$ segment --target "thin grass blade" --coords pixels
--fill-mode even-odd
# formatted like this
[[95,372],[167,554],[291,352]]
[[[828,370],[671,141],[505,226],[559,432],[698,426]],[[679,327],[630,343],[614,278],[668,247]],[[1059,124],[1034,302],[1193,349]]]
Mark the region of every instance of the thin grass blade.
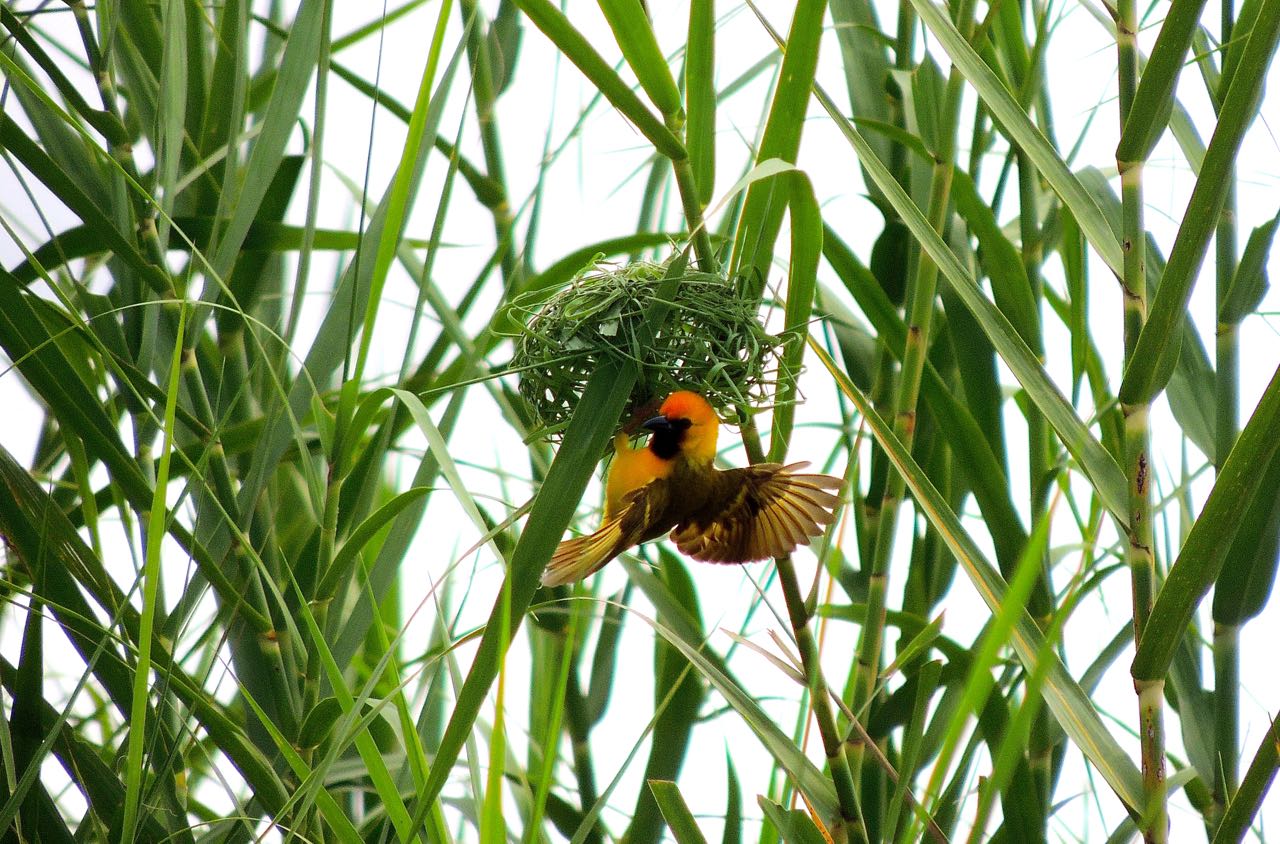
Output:
[[1259,493],[1264,474],[1258,467],[1270,465],[1280,450],[1280,370],[1278,368],[1218,474],[1215,484],[1181,548],[1157,597],[1149,623],[1148,633],[1140,644],[1131,669],[1136,680],[1157,680],[1165,676],[1176,649],[1193,617],[1197,606],[1218,578],[1232,543],[1241,525],[1239,516]]
[[[855,404],[898,471],[902,473],[921,511],[931,522],[962,565],[982,599],[994,613],[999,612],[1008,587],[1000,575],[985,558],[935,487],[877,412],[865,394],[849,381],[820,347],[811,343],[812,348],[847,397]],[[1104,725],[1087,695],[1070,676],[1056,655],[1050,651],[1046,657],[1049,663],[1045,684],[1045,698],[1062,727],[1127,806],[1137,810],[1144,804],[1141,775]],[[1034,621],[1023,611],[1011,630],[1011,642],[1020,659],[1029,670],[1035,670],[1043,652],[1043,637]]]

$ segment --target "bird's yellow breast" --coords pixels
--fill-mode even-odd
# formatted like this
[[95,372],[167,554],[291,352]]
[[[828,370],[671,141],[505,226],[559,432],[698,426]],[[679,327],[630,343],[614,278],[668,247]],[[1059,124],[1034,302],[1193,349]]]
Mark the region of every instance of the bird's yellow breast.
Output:
[[607,521],[620,510],[622,499],[628,494],[655,479],[669,477],[675,461],[659,459],[648,447],[632,448],[628,437],[623,433],[618,433],[614,439],[615,454],[610,465],[606,483],[604,520]]

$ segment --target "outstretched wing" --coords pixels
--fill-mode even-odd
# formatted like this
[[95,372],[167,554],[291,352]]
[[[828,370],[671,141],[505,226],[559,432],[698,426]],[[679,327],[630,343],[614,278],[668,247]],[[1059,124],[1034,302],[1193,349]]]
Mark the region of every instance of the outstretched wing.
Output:
[[763,464],[722,472],[718,485],[722,491],[706,508],[678,524],[670,536],[680,551],[696,560],[715,563],[743,563],[786,555],[818,534],[834,520],[833,511],[840,499],[826,490],[837,490],[841,485],[840,479],[822,474],[798,474],[808,463],[796,463],[791,465]]
[[622,499],[617,513],[605,520],[596,532],[560,542],[541,578],[542,585],[550,587],[567,584],[583,579],[598,570],[628,548],[652,537],[655,526],[659,524],[667,511],[670,490],[666,478],[658,478],[626,494]]

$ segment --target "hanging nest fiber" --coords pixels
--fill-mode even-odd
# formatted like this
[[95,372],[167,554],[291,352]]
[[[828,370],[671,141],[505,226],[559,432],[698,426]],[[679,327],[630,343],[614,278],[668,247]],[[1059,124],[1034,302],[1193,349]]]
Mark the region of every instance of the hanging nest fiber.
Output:
[[513,306],[525,323],[512,364],[520,373],[519,390],[544,427],[536,435],[558,438],[579,401],[589,378],[606,362],[634,361],[640,370],[624,419],[650,411],[653,402],[680,388],[701,392],[715,408],[768,405],[778,388],[795,380],[782,364],[783,338],[767,333],[760,322],[758,304],[741,297],[727,280],[714,274],[689,270],[682,274],[669,310],[651,339],[645,325],[646,315],[657,297],[668,268],[656,263],[638,262],[622,266],[602,263],[599,256],[566,287],[545,301],[517,300]]

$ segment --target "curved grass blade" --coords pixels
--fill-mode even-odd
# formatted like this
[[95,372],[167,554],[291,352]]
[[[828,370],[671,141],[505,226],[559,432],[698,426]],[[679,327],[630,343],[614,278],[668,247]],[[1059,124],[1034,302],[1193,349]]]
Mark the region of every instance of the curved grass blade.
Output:
[[789,265],[784,324],[785,345],[782,357],[768,460],[781,463],[785,458],[794,421],[796,391],[799,384],[795,374],[800,372],[817,283],[817,271],[822,252],[823,225],[812,183],[806,174],[797,170],[784,177],[790,186],[791,253]]
[[139,818],[143,768],[143,746],[146,734],[149,693],[152,683],[150,675],[153,631],[160,597],[160,554],[168,513],[166,502],[170,465],[174,449],[175,420],[187,310],[184,306],[180,311],[169,369],[169,377],[163,420],[163,440],[147,528],[145,560],[142,576],[142,611],[139,626],[136,666],[133,679],[132,705],[129,716],[129,735],[126,752],[126,786],[121,831],[121,840],[132,840]]
[[1038,305],[1018,251],[1000,229],[994,213],[979,194],[973,180],[967,173],[958,170],[953,177],[952,192],[957,211],[978,241],[981,261],[991,282],[993,297],[997,305],[1030,348],[1039,353],[1043,351],[1040,335]]
[[[982,57],[978,55],[956,28],[944,10],[931,0],[910,0],[911,5],[940,43],[955,65],[975,89],[984,104],[1013,142],[1025,152],[1052,189],[1071,210],[1090,244],[1118,277],[1122,275],[1123,259],[1119,241],[1111,231],[1098,207],[1050,143],[1033,123],[1008,89]],[[885,186],[875,179],[883,191]],[[865,165],[865,156],[859,151]]]
[[[278,75],[262,117],[262,123],[243,171],[229,169],[219,200],[219,216],[230,217],[230,222],[220,236],[210,261],[211,270],[218,279],[228,277],[275,172],[283,159],[321,49],[320,40],[328,36],[322,27],[327,18],[325,1],[314,0],[301,3],[290,29]],[[218,291],[218,285],[210,284],[207,289],[211,293]]]
[[1232,279],[1228,292],[1219,308],[1218,321],[1226,323],[1238,323],[1256,311],[1270,287],[1267,270],[1272,245],[1280,220],[1280,213],[1251,232],[1243,255]]
[[[82,790],[92,812],[108,826],[119,825],[125,790],[118,776],[99,754],[99,750],[66,725],[70,711],[59,712],[42,699],[32,714],[35,719],[21,722],[35,729],[42,738],[34,758],[43,758],[49,749],[65,770],[71,773],[78,788]],[[23,806],[27,794],[37,780],[42,768],[37,764],[24,770],[15,783],[11,779],[8,790],[8,799],[0,813],[0,829],[16,829],[13,818]],[[160,825],[155,816],[147,814],[141,818],[140,840],[160,841],[173,834]],[[20,694],[18,673],[22,668],[16,668],[6,660],[0,659],[0,680],[16,702]],[[8,729],[10,724],[4,723],[0,729]],[[24,766],[16,764],[15,773]]]
[[[1144,803],[1141,774],[1103,724],[1088,696],[1070,676],[1056,654],[1043,648],[1043,636],[1034,622],[1024,610],[1014,622],[1010,640],[1021,661],[1031,671],[1035,671],[1041,658],[1049,660],[1044,685],[1044,697],[1059,723],[1089,761],[1094,764],[1117,795],[1131,810],[1140,811]],[[865,394],[854,385],[815,342],[810,346],[835,380],[839,388],[856,406],[871,428],[877,440],[907,483],[920,510],[930,521],[964,568],[975,588],[993,613],[999,613],[1008,586],[997,570],[988,562],[939,492],[876,411]]]
[[682,653],[694,667],[721,695],[757,736],[766,750],[787,773],[821,817],[831,820],[840,817],[833,784],[804,754],[791,738],[783,733],[758,704],[754,697],[718,666],[703,650],[704,643],[689,641],[679,630],[662,624],[633,609],[631,614],[642,620]]
[[[649,755],[644,770],[645,781],[677,779],[688,752],[693,731],[697,723],[705,696],[704,688],[690,671],[690,663],[659,636],[654,643],[655,689],[654,693],[655,709]],[[682,618],[693,622],[698,640],[704,639],[697,591],[685,565],[675,554],[662,548],[661,579],[680,609]],[[635,844],[657,844],[662,838],[662,813],[651,795],[642,789],[624,839]],[[667,620],[659,613],[657,623],[667,625]]]
[[[301,447],[299,419],[307,415],[315,394],[315,385],[324,383],[348,356],[352,339],[350,335],[351,326],[362,324],[370,315],[370,302],[377,261],[357,260],[349,264],[343,274],[303,364],[305,374],[287,388],[287,395],[275,395],[266,414],[269,421],[251,466],[244,478],[237,498],[243,510],[250,509],[276,469],[279,459],[292,441]],[[390,233],[403,227],[403,210],[421,179],[431,145],[424,142],[417,144],[410,164],[407,151],[394,179],[371,216],[364,235],[366,243],[382,245],[393,240]],[[427,112],[438,115],[442,94],[417,103],[414,113],[426,121],[434,119]],[[442,84],[449,79],[456,68],[458,52],[445,72]],[[218,541],[225,544],[225,534]]]
[[1174,92],[1203,9],[1208,0],[1173,0],[1165,11],[1164,22],[1145,66],[1126,120],[1115,155],[1120,164],[1146,161],[1166,127],[1175,101]]
[[1213,838],[1213,844],[1227,844],[1244,840],[1247,830],[1256,819],[1280,766],[1280,716],[1273,718],[1268,730],[1263,736],[1253,760],[1234,797],[1228,807]]
[[[43,273],[79,258],[113,250],[114,238],[95,225],[85,224],[65,229],[32,251],[31,257],[12,267],[11,274],[24,285],[42,277]],[[359,247],[362,238],[358,232],[337,229],[315,229],[309,244],[304,241],[307,232],[303,227],[257,219],[251,225],[244,239],[242,251],[261,254],[297,251],[305,247],[321,251],[350,251]],[[172,239],[170,249],[185,251],[205,249],[215,226],[225,225],[226,221],[208,217],[176,216],[168,221],[172,229],[182,232],[182,236]],[[405,237],[400,244],[420,249],[428,247],[427,242]]]
[[[784,53],[778,81],[755,159],[757,165],[775,158],[794,165],[797,158],[802,130],[815,74],[826,6],[825,0],[802,0],[796,4],[786,44],[779,44]],[[786,202],[785,185],[779,182],[755,182],[748,189],[735,235],[730,277],[744,277],[744,293],[759,298],[772,264],[773,251]]]
[[[892,125],[889,102],[885,95],[885,87],[890,71],[890,62],[872,0],[832,0],[829,4],[844,67],[844,73],[853,115],[856,122],[868,121],[888,127]],[[881,160],[888,160],[890,153],[892,138],[877,138],[871,141]]]
[[[863,136],[840,112],[824,91],[814,86],[819,100],[854,148],[863,167],[938,267],[941,272],[976,318],[1006,364],[1078,462],[1111,515],[1122,525],[1127,524],[1127,481],[1116,460],[1091,434],[1050,379],[1038,359],[1005,316],[984,295],[972,277],[944,241],[939,237],[920,210],[879,160]],[[1107,223],[1091,197],[1089,201],[1100,227],[1107,228]],[[1083,192],[1079,182],[1073,179],[1072,183]]]
[[112,113],[93,108],[84,98],[76,84],[71,81],[63,71],[63,66],[44,49],[28,28],[6,5],[0,9],[0,24],[8,31],[10,36],[41,69],[72,111],[112,143],[126,143],[129,139],[129,132]]
[[789,809],[759,794],[757,801],[765,816],[774,828],[781,841],[787,844],[829,844],[833,840],[829,832],[820,829],[811,817],[800,809]]
[[[49,604],[59,625],[92,669],[120,713],[127,714],[131,695],[130,669],[113,646],[103,645],[114,641],[93,619],[99,617],[83,595],[88,591],[103,611],[120,613],[125,630],[137,631],[137,611],[118,593],[102,594],[99,579],[91,574],[103,566],[59,508],[22,466],[0,445],[0,531],[28,564],[39,561],[47,570]],[[156,647],[152,654],[155,671],[165,679],[171,691],[191,710],[214,742],[232,760],[268,811],[277,811],[287,801],[287,790],[273,771],[270,763],[247,738],[242,729],[198,684],[186,676],[163,647]]]
[[[945,792],[941,786],[963,734],[970,714],[980,717],[992,695],[999,697],[1003,694],[997,689],[993,670],[1002,650],[1011,641],[1014,625],[1028,617],[1028,605],[1039,574],[1049,535],[1050,513],[1037,522],[1019,560],[1013,577],[1005,587],[998,606],[993,608],[993,617],[975,647],[976,652],[970,665],[966,668],[967,676],[958,709],[948,721],[944,737],[927,791],[935,799],[929,808],[931,815],[936,815],[941,808],[940,800]],[[1049,650],[1041,642],[1042,649],[1027,666],[1029,671],[1043,671],[1046,664],[1044,653]]]
[[[0,114],[0,147],[11,153],[55,195],[82,220],[97,231],[102,239],[121,260],[128,264],[151,289],[162,296],[171,295],[167,278],[160,270],[149,262],[138,249],[131,238],[125,236],[108,216],[81,187],[75,178],[64,170],[42,149],[6,114]],[[0,68],[7,72],[4,54],[0,50]]]
[[686,46],[685,83],[685,95],[687,120],[685,139],[699,200],[705,208],[713,197],[715,179],[715,140],[717,100],[715,86],[715,15],[714,0],[693,0],[690,4],[689,32]]
[[388,501],[361,523],[344,542],[330,565],[328,572],[322,580],[317,592],[322,595],[335,594],[339,581],[347,579],[350,575],[349,569],[355,562],[356,557],[374,537],[406,508],[417,502],[428,494],[430,490],[422,487],[412,487]]
[[1263,476],[1258,488],[1263,491],[1249,500],[1239,518],[1240,525],[1220,575],[1215,583],[1212,616],[1216,624],[1239,625],[1259,615],[1268,602],[1275,582],[1280,555],[1280,495],[1274,492],[1280,489],[1280,453],[1273,455],[1268,466],[1254,469]]
[[1244,135],[1258,113],[1262,91],[1280,33],[1280,0],[1264,0],[1220,111],[1219,118],[1158,287],[1151,302],[1147,321],[1141,332],[1119,391],[1120,401],[1131,404],[1149,402],[1165,388],[1176,360],[1187,304],[1226,198]]
[[1259,495],[1264,473],[1261,469],[1280,457],[1280,372],[1278,368],[1218,474],[1215,484],[1188,535],[1156,599],[1147,629],[1130,670],[1135,679],[1153,681],[1164,677],[1176,650],[1200,602],[1217,579],[1241,524],[1240,516],[1254,497]]
[[547,0],[517,0],[519,6],[529,18],[583,73],[587,78],[654,146],[660,153],[674,160],[686,158],[685,148],[660,119],[645,106],[631,88],[625,83],[559,9]]
[[[930,361],[926,361],[920,394],[929,410],[944,428],[954,432],[949,445],[958,457],[957,464],[962,470],[987,523],[1001,563],[1011,568],[1027,539],[1027,534],[1010,498],[1007,474],[982,426],[948,386]],[[852,251],[827,226],[823,246],[825,256],[895,358],[900,359],[905,343],[906,325],[871,272],[858,262]],[[834,313],[840,302],[834,299],[825,306]]]
[[591,725],[598,724],[608,710],[613,683],[616,674],[622,629],[626,611],[629,607],[631,591],[628,587],[606,605],[599,626],[599,630],[594,649],[585,699],[586,715]]
[[636,74],[641,86],[659,111],[666,116],[677,116],[681,111],[681,97],[670,68],[657,42],[653,28],[639,0],[599,0],[599,5],[612,29],[623,56]]
[[684,799],[676,783],[668,780],[649,779],[647,784],[660,811],[677,844],[706,844],[706,840],[697,826],[696,820]]
[[[432,809],[473,726],[507,650],[540,585],[541,574],[569,524],[606,443],[613,434],[636,379],[635,365],[610,363],[603,364],[589,380],[532,507],[528,521],[512,553],[503,588],[490,615],[474,661],[460,691],[427,780],[418,793],[418,803],[413,816],[416,827]],[[671,262],[657,296],[646,315],[646,330],[656,331],[674,298],[674,288],[688,263],[683,253]]]
[[419,825],[433,806],[489,692],[500,663],[539,586],[540,575],[573,516],[596,464],[620,417],[635,377],[635,368],[606,364],[590,379],[532,508],[529,519],[511,556],[508,576],[503,583],[509,584],[510,600],[498,595],[475,658],[461,690],[427,780],[419,794],[412,825]]
[[398,248],[424,174],[426,156],[425,151],[432,146],[428,139],[436,137],[454,75],[463,55],[462,45],[458,46],[437,83],[436,77],[443,51],[443,42],[449,6],[446,2],[440,12],[430,45],[427,61],[419,82],[418,94],[409,123],[405,146],[384,200],[387,211],[386,222],[377,237],[373,271],[369,282],[371,286],[370,300],[375,306],[365,309],[363,329],[355,369],[357,381],[361,380],[373,338],[376,319],[388,273]]
[[66,429],[83,439],[90,458],[100,460],[109,470],[114,481],[120,485],[126,497],[141,511],[149,510],[152,503],[152,491],[137,464],[121,440],[114,423],[76,369],[57,343],[50,342],[42,321],[28,299],[31,294],[23,291],[17,281],[5,271],[0,270],[0,345]]

